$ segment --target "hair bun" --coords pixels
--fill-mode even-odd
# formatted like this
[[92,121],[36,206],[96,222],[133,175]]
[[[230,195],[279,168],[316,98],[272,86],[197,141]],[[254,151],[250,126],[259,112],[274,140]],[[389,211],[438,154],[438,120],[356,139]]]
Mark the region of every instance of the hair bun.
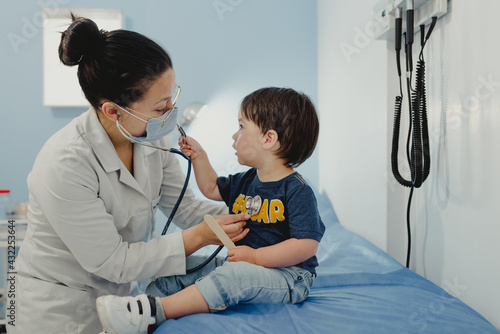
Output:
[[105,33],[104,31],[100,31],[96,23],[90,19],[78,17],[71,13],[72,24],[62,33],[61,40],[59,47],[59,58],[64,65],[71,66],[79,64],[81,60],[85,61],[94,58],[102,49],[104,45]]

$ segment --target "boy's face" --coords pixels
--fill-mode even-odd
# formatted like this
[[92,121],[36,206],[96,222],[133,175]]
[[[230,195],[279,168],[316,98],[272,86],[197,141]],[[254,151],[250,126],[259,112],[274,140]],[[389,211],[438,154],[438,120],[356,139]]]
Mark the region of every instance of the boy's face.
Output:
[[259,168],[259,158],[261,155],[262,149],[262,145],[264,142],[264,136],[257,125],[243,116],[241,110],[240,110],[238,114],[239,129],[232,137],[234,141],[233,145],[240,164],[256,168]]

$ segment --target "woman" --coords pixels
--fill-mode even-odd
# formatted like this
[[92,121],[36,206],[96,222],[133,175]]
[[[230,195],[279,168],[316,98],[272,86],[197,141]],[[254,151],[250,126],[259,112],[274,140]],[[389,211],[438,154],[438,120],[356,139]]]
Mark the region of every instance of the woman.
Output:
[[[49,139],[38,155],[28,179],[30,198],[28,213],[29,227],[17,260],[17,279],[16,296],[10,302],[16,305],[15,321],[9,327],[9,333],[98,333],[101,329],[95,308],[96,297],[105,294],[128,295],[131,282],[158,276],[166,276],[185,273],[187,256],[206,245],[220,243],[204,221],[200,224],[205,213],[218,214],[228,210],[224,207],[198,201],[188,189],[173,221],[184,231],[148,240],[152,232],[155,210],[159,208],[168,215],[175,204],[184,182],[178,161],[171,153],[133,144],[133,141],[149,141],[158,146],[171,147],[163,129],[175,127],[176,116],[174,106],[178,96],[175,74],[169,56],[159,45],[142,35],[129,31],[120,30],[108,32],[100,31],[92,20],[72,16],[73,22],[62,35],[59,50],[59,56],[64,65],[78,65],[78,82],[92,107]],[[242,239],[249,230],[243,229],[245,216],[240,215],[223,215],[215,217],[234,242]]]

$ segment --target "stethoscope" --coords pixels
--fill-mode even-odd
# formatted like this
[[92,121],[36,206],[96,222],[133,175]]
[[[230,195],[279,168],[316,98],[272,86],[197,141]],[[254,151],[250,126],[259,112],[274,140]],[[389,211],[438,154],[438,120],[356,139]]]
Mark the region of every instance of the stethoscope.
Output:
[[[132,138],[127,138],[134,143],[147,147],[180,155],[187,160],[188,166],[186,176],[183,187],[179,195],[179,197],[170,214],[162,232],[161,235],[165,235],[186,192],[190,177],[192,165],[190,157],[187,156],[179,150],[172,148],[166,148],[157,146],[150,143],[142,142],[137,141]],[[186,269],[186,274],[192,273],[202,268],[207,264],[221,251],[224,246],[220,245],[204,262],[194,268]],[[178,123],[177,126],[185,144],[186,134],[182,127]]]
[[[182,200],[187,189],[190,177],[192,165],[191,159],[180,151],[174,148],[166,148],[157,146],[149,143],[136,141],[132,138],[128,138],[133,142],[137,144],[159,150],[169,152],[180,155],[187,160],[188,166],[186,176],[183,187],[179,195],[179,197],[170,214],[162,232],[161,235],[165,235],[171,223]],[[256,215],[259,211],[262,203],[261,197],[257,195],[257,196],[248,198],[245,203],[245,210],[252,216]],[[223,248],[225,246],[221,245],[203,262],[199,265],[189,269],[186,269],[186,274],[192,273],[202,268],[215,258]],[[186,134],[182,127],[177,123],[177,128],[181,135],[185,144]]]
[[255,197],[248,197],[245,203],[245,208],[247,213],[251,216],[255,216],[260,210],[262,204],[262,200],[260,196],[256,195]]
[[[186,192],[190,177],[192,165],[191,159],[179,150],[172,148],[167,148],[161,147],[148,143],[136,141],[132,138],[128,138],[133,142],[140,145],[163,151],[169,152],[180,155],[187,160],[188,166],[186,176],[183,187],[179,195],[179,197],[170,214],[162,232],[161,235],[165,235]],[[262,203],[262,198],[257,194],[256,196],[247,198],[245,204],[245,208],[251,217],[252,216],[256,215],[260,210]],[[224,246],[220,245],[204,262],[194,268],[186,269],[186,274],[192,273],[202,268],[210,262],[221,251]],[[186,134],[182,127],[177,123],[177,128],[181,135],[185,144]]]
[[[192,164],[191,159],[179,150],[172,148],[166,148],[157,146],[150,143],[138,141],[131,137],[125,137],[132,142],[143,146],[163,151],[177,154],[181,156],[186,159],[188,163],[188,167],[183,187],[181,191],[178,199],[172,210],[170,215],[161,234],[161,235],[165,235],[168,228],[169,227],[182,200],[186,191],[189,181],[190,177]],[[179,124],[176,125],[182,137],[185,143],[186,133]],[[123,132],[121,133],[125,136]]]

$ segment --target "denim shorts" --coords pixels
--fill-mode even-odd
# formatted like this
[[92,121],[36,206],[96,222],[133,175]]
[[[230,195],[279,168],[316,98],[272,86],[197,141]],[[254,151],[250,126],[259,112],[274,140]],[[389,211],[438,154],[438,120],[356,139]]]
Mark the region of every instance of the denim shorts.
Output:
[[[313,275],[307,270],[296,266],[273,268],[267,268],[245,262],[229,262],[222,258],[218,257],[196,272],[186,275],[163,277],[158,278],[148,286],[146,293],[155,297],[161,297],[173,294],[192,284],[196,285],[209,307],[211,312],[216,312],[240,303],[268,304],[285,303],[295,304],[304,301],[308,295],[314,279]],[[187,259],[187,268],[193,267],[204,261],[206,257],[192,256]]]

